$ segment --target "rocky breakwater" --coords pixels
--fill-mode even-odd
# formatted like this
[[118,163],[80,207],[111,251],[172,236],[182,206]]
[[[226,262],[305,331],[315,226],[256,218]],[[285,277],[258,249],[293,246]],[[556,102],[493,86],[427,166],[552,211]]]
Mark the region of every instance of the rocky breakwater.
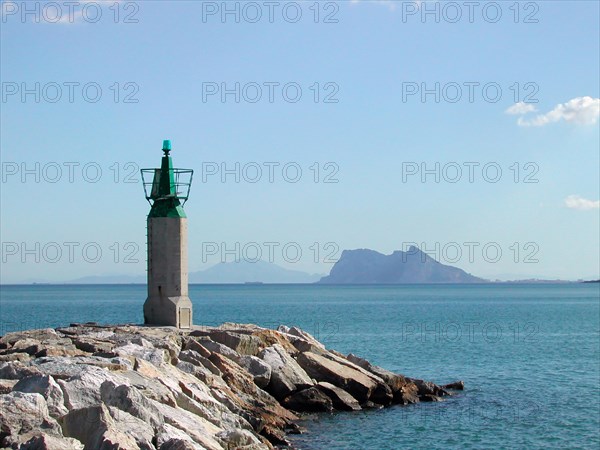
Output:
[[462,389],[460,382],[444,387],[392,373],[351,354],[346,356],[326,348],[309,334],[297,328],[281,326],[277,331],[250,325],[226,324],[216,328],[199,328],[185,332],[168,327],[106,326],[83,324],[65,328],[36,330],[6,334],[0,340],[0,447],[15,449],[158,450],[227,449],[259,450],[287,445],[286,434],[301,432],[296,422],[302,412],[356,411],[362,409],[440,400],[449,393],[448,389]]

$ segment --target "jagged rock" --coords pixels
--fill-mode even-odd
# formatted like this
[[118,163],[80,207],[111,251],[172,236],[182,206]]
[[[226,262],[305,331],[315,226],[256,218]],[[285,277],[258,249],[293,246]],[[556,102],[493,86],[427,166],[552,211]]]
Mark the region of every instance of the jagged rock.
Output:
[[263,348],[270,347],[277,344],[284,348],[288,353],[292,355],[298,352],[294,347],[289,339],[289,336],[273,330],[267,329],[263,329],[252,332],[254,336],[260,340]]
[[160,365],[166,362],[170,361],[170,356],[166,350],[159,348],[151,348],[133,343],[129,343],[119,347],[115,347],[112,351],[121,356],[133,356],[147,361],[155,365]]
[[219,370],[208,358],[203,356],[197,352],[193,350],[185,350],[179,353],[179,359],[181,360],[193,364],[199,367],[203,367],[207,369],[212,373],[217,376],[221,376],[221,372]]
[[166,386],[155,376],[148,377],[137,371],[127,371],[119,374],[128,380],[132,386],[142,393],[145,397],[153,399],[170,406],[176,406],[177,403],[171,390]]
[[155,434],[155,430],[150,425],[126,412],[112,406],[107,408],[111,416],[120,430],[132,436],[141,450],[154,450],[155,448],[152,442]]
[[[407,379],[415,384],[418,390],[418,394],[420,399],[426,401],[432,401],[431,396],[436,397],[440,397],[450,395],[446,390],[435,384],[421,379],[417,379],[407,378]],[[425,396],[429,396],[427,399]]]
[[215,342],[210,339],[206,338],[207,339],[202,339],[197,342],[209,351],[213,353],[217,353],[230,359],[234,361],[238,360],[240,356],[236,351],[229,347],[221,343]]
[[14,386],[13,391],[17,391],[27,393],[37,393],[42,395],[46,400],[50,415],[55,418],[59,418],[66,414],[68,410],[64,405],[64,396],[62,390],[52,376],[46,375],[34,375],[21,380]]
[[443,387],[421,380],[413,380],[372,365],[366,360],[327,349],[311,335],[297,328],[280,327],[278,331],[251,325],[230,324],[186,331],[173,328],[128,325],[105,326],[89,323],[55,330],[37,330],[9,334],[0,338],[0,447],[58,450],[113,450],[117,449],[164,450],[272,450],[274,445],[288,445],[286,433],[299,433],[296,415],[289,408],[299,411],[357,410],[361,408],[378,408],[391,402],[439,401],[449,388],[461,389],[461,381]]
[[193,441],[205,448],[209,450],[222,450],[222,446],[213,436],[224,430],[214,425],[205,419],[179,408],[173,408],[163,405],[151,400],[151,401],[164,418],[165,422],[182,431],[188,434]]
[[319,352],[318,355],[322,356],[344,366],[359,372],[374,381],[376,385],[369,398],[369,400],[381,405],[386,406],[390,405],[393,401],[393,392],[384,379],[350,361],[341,353],[334,351]]
[[12,391],[14,386],[15,386],[18,381],[16,380],[10,380],[0,379],[0,395],[2,394],[6,394]]
[[238,364],[249,372],[253,376],[255,384],[264,390],[270,383],[272,370],[269,365],[259,358],[254,356],[244,355],[239,358]]
[[210,338],[214,341],[222,344],[232,349],[241,355],[257,355],[262,347],[262,341],[257,337],[252,335],[237,333],[230,331],[222,331],[218,330],[210,334]]
[[86,449],[103,450],[141,450],[133,436],[120,428],[110,414],[109,409],[103,404],[96,406],[72,410],[61,419],[61,423],[64,435],[68,437],[72,437],[83,443]]
[[464,382],[459,380],[455,382],[447,384],[442,386],[442,389],[449,390],[464,390]]
[[301,412],[329,412],[333,410],[333,404],[330,397],[316,387],[313,386],[296,392],[286,397],[283,401],[283,405],[293,410]]
[[106,405],[115,407],[130,414],[157,429],[164,423],[164,419],[161,414],[154,405],[156,404],[142,395],[139,391],[131,386],[123,384],[118,385],[112,381],[108,380],[103,382],[100,388],[100,395],[101,399]]
[[29,354],[25,353],[10,353],[6,354],[0,354],[0,362],[18,361],[23,362],[27,362],[31,360],[31,356]]
[[67,381],[58,379],[58,382],[64,395],[65,405],[69,410],[78,409],[94,406],[101,403],[100,388],[103,382],[110,381],[116,384],[129,384],[128,380],[122,376],[94,366],[79,366],[80,370],[77,375],[73,376]]
[[403,376],[394,373],[377,366],[373,365],[367,360],[351,354],[347,356],[347,360],[372,373],[385,381],[390,388],[393,394],[393,402],[397,404],[410,404],[419,402],[417,386]]
[[87,353],[111,353],[115,345],[113,342],[96,339],[92,338],[83,337],[73,338],[72,341],[75,347],[80,350]]
[[60,425],[50,416],[46,402],[42,395],[35,393],[11,392],[11,393],[0,396],[0,436],[6,436],[4,442],[0,442],[0,445],[7,445],[23,443],[30,439],[36,433],[43,432],[58,437],[62,437]]
[[347,391],[361,403],[370,400],[371,395],[378,386],[376,381],[355,369],[338,363],[322,356],[314,354],[310,352],[304,352],[299,354],[297,360],[300,365],[309,375],[317,380],[331,383]]
[[133,365],[130,359],[126,357],[121,357],[109,359],[93,356],[77,356],[75,357],[42,357],[34,359],[31,367],[44,374],[53,376],[57,380],[68,380],[85,372],[88,367],[92,367],[114,371],[132,369]]
[[276,344],[271,347],[266,348],[259,353],[258,357],[271,367],[271,378],[267,390],[277,398],[282,399],[291,393],[299,389],[312,386],[314,383],[307,373],[285,350],[282,346]]
[[9,362],[0,363],[0,379],[15,380],[19,380],[25,377],[36,375],[41,373],[41,371],[35,367],[27,366],[19,361]]
[[347,411],[356,411],[361,410],[359,402],[346,391],[328,382],[318,382],[317,387],[331,399],[333,406],[336,410]]
[[58,438],[41,432],[30,439],[20,447],[20,450],[84,450],[84,445],[76,439],[70,438]]
[[58,340],[62,338],[57,331],[51,328],[47,328],[43,329],[21,331],[8,333],[0,338],[0,343],[12,347],[16,343],[20,341],[24,341],[30,339],[35,340],[40,342],[47,340]]
[[202,450],[203,448],[196,443],[183,431],[168,424],[164,424],[158,432],[156,436],[156,447],[160,450]]
[[189,441],[181,439],[170,439],[164,443],[159,448],[159,450],[205,450],[204,447],[199,446],[199,445]]
[[230,431],[224,431],[217,434],[217,437],[226,443],[226,448],[230,449],[249,450],[261,450],[265,448],[264,444],[252,433],[246,430],[232,430]]
[[184,339],[183,350],[191,350],[195,351],[202,356],[206,358],[210,358],[210,351],[203,346],[195,339],[188,337]]

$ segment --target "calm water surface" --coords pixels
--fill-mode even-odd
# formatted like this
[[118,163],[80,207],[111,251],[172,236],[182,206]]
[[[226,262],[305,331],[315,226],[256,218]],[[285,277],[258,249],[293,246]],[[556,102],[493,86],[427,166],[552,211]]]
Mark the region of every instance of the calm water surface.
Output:
[[[463,379],[468,389],[446,402],[364,412],[314,416],[306,418],[308,433],[292,438],[301,449],[435,449],[458,448],[480,449],[495,448],[519,449],[532,448],[600,448],[600,286],[595,284],[552,285],[502,285],[351,286],[277,285],[228,286],[190,285],[195,324],[215,325],[226,321],[275,327],[280,324],[297,325],[313,334],[328,346],[345,353],[352,352],[393,371],[442,383]],[[64,326],[72,322],[141,323],[146,290],[143,285],[102,285],[68,286],[0,286],[0,334],[19,329]]]

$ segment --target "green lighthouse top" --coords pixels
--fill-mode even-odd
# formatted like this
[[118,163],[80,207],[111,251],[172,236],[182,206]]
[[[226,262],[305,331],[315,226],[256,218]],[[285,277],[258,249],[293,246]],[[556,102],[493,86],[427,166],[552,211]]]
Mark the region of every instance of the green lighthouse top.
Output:
[[171,140],[164,140],[162,149],[164,153],[161,162],[161,167],[153,169],[142,169],[141,172],[146,198],[152,206],[148,217],[162,217],[185,218],[186,216],[182,206],[188,199],[192,180],[193,170],[189,169],[174,169],[170,154],[171,148]]

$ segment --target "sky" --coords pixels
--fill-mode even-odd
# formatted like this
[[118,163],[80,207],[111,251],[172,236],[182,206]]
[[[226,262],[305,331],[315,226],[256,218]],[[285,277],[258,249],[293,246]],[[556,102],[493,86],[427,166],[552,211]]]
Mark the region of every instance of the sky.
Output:
[[487,278],[598,278],[600,273],[599,2],[593,1],[487,2],[413,2],[391,1],[291,2],[114,1],[106,2],[2,2],[1,45],[1,282],[62,281],[92,275],[145,273],[146,218],[148,211],[138,169],[159,167],[163,139],[172,140],[174,166],[195,169],[190,198],[185,207],[189,223],[189,271],[198,271],[223,261],[260,259],[310,273],[327,273],[344,249],[369,248],[387,254],[416,245],[441,262]]

